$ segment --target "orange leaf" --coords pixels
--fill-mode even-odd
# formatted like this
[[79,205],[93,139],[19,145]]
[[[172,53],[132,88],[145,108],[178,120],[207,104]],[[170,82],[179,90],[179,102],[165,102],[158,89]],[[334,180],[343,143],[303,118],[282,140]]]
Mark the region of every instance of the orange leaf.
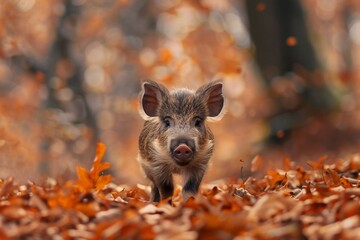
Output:
[[262,156],[256,155],[252,161],[251,164],[251,172],[253,172],[257,171],[262,167],[263,163],[264,160]]
[[105,170],[109,169],[111,166],[112,165],[108,162],[102,162],[104,163],[99,163],[95,166],[96,165],[92,166],[95,168],[93,173],[90,170],[90,175],[92,179],[96,181],[99,176],[101,176],[102,172]]
[[86,191],[90,190],[93,186],[93,183],[88,173],[84,167],[78,166],[77,169],[78,181],[78,185],[81,189],[82,191]]
[[297,172],[297,178],[301,184],[305,184],[306,181],[309,180],[309,176],[306,171],[303,167],[298,167]]
[[86,170],[86,169],[80,166],[77,167],[78,181],[78,186],[81,191],[88,191],[94,188],[99,191],[100,190],[105,186],[110,183],[112,179],[112,175],[107,175],[105,176],[101,175],[103,171],[109,168],[110,168],[111,164],[107,162],[101,162],[106,150],[106,145],[100,142],[97,145],[96,152],[96,156],[92,167],[89,173]]
[[283,168],[286,172],[287,171],[294,168],[295,165],[294,162],[291,161],[289,157],[284,157],[282,162]]
[[289,36],[286,40],[287,45],[291,47],[292,47],[296,45],[297,45],[297,39],[293,36]]
[[87,203],[78,203],[76,206],[76,210],[77,210],[83,213],[89,217],[93,217],[95,216],[98,211],[99,213],[100,208],[98,203],[94,201],[93,202]]
[[62,188],[58,190],[57,194],[52,197],[48,199],[48,205],[52,208],[59,206],[63,208],[69,209],[73,208],[76,204],[78,200],[79,190],[79,185],[75,185],[73,181],[67,181],[63,186]]
[[335,171],[331,169],[327,169],[325,172],[327,177],[328,177],[328,181],[326,181],[331,187],[338,186],[341,184],[341,180],[339,174]]
[[266,7],[265,3],[258,3],[256,6],[257,11],[259,12],[263,12],[266,8]]
[[101,162],[106,150],[106,145],[100,142],[97,145],[96,151],[96,155],[92,169],[90,171],[90,179],[91,179],[96,190],[100,190],[111,182],[113,176],[109,175],[101,175],[103,171],[110,168],[111,164],[108,162]]
[[353,187],[352,184],[348,181],[349,180],[343,177],[341,177],[340,180],[341,183],[344,188],[352,188]]
[[282,174],[277,171],[272,170],[268,170],[267,174],[268,173],[267,177],[268,183],[271,189],[272,189],[277,186],[282,185],[287,181],[287,176],[286,174]]
[[101,176],[97,179],[95,187],[98,191],[102,189],[112,181],[112,176],[110,175],[104,175],[102,176]]
[[327,156],[322,156],[322,158],[321,156],[317,162],[308,161],[307,164],[313,168],[319,170],[323,170],[324,166],[324,164],[323,164],[325,159],[327,159]]
[[100,173],[110,167],[110,165],[109,163],[104,166],[104,163],[101,163],[101,161],[105,153],[106,149],[106,147],[104,143],[98,142],[96,150],[96,155],[93,166],[90,171],[90,177],[93,181],[94,180],[98,177]]

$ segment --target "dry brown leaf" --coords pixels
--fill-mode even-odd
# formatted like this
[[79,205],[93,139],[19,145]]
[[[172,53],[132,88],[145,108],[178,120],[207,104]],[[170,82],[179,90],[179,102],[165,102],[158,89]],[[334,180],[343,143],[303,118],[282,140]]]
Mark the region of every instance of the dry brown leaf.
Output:
[[[132,187],[110,183],[110,179],[100,173],[111,165],[101,162],[106,147],[99,145],[92,170],[88,172],[83,167],[78,167],[78,179],[60,184],[53,180],[41,186],[31,182],[25,185],[18,185],[11,178],[0,181],[2,195],[0,199],[1,223],[0,236],[4,238],[28,238],[59,236],[66,238],[103,239],[232,239],[262,238],[266,239],[287,238],[329,238],[353,236],[360,227],[360,199],[359,180],[343,176],[348,162],[337,162],[331,165],[323,166],[324,158],[310,164],[313,168],[309,170],[285,158],[283,162],[285,171],[281,169],[268,170],[262,178],[249,177],[245,182],[240,179],[220,180],[210,184],[204,184],[197,196],[182,203],[180,196],[181,189],[177,187],[171,205],[168,200],[157,203],[148,202],[149,190],[147,186],[139,185]],[[261,160],[255,159],[254,166],[261,168]]]

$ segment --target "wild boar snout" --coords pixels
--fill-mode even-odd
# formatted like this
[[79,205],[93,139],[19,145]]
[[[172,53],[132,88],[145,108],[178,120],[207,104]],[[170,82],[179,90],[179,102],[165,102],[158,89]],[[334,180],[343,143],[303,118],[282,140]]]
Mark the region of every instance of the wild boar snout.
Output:
[[177,164],[181,166],[184,166],[189,164],[193,158],[195,151],[196,151],[195,146],[195,141],[192,139],[180,138],[176,138],[178,139],[172,139],[170,142],[170,150],[172,157]]

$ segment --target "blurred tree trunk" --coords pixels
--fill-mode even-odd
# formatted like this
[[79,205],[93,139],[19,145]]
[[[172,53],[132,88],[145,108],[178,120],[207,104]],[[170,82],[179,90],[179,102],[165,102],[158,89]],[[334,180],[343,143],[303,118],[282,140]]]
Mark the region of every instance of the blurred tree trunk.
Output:
[[[71,104],[78,104],[78,106],[73,106],[73,109],[77,109],[76,118],[72,120],[72,124],[84,122],[92,131],[91,146],[95,146],[95,144],[99,139],[99,131],[94,114],[90,107],[86,98],[86,93],[82,86],[84,68],[81,63],[76,61],[72,53],[72,43],[76,36],[75,29],[77,21],[81,11],[81,5],[75,5],[73,0],[64,0],[64,12],[59,20],[52,46],[50,48],[46,66],[45,67],[46,81],[47,97],[43,104],[49,109],[60,109],[65,112],[69,109],[65,107],[63,103],[56,97],[57,90],[55,86],[58,79],[58,69],[60,62],[66,63],[71,74],[67,79],[61,79],[62,82],[65,83],[65,87],[70,89],[74,96]],[[46,173],[52,169],[50,159],[48,156],[50,146],[52,142],[47,133],[45,133],[42,149],[44,150],[45,155],[40,165],[40,173]]]
[[[255,58],[259,67],[260,73],[265,82],[270,95],[274,96],[274,99],[278,106],[278,111],[275,116],[269,119],[269,122],[272,133],[269,135],[276,135],[276,132],[293,128],[303,123],[308,116],[321,112],[332,110],[337,105],[336,100],[326,83],[324,77],[321,72],[321,65],[317,58],[315,51],[310,39],[302,6],[300,0],[270,0],[266,1],[258,0],[246,0],[246,7],[249,23],[249,32],[255,48]],[[282,106],[286,104],[286,99],[282,99],[281,96],[274,95],[272,89],[272,84],[275,78],[284,76],[290,73],[294,73],[302,78],[302,86],[298,90],[297,94],[300,100],[298,105],[292,109],[287,109]]]
[[[268,81],[275,77],[288,72],[293,71],[296,64],[300,65],[309,71],[313,71],[319,68],[319,63],[314,52],[313,46],[310,41],[302,7],[300,1],[296,0],[272,0],[266,1],[265,9],[259,12],[257,5],[265,1],[257,0],[247,0],[246,3],[249,22],[249,29],[252,40],[256,48],[256,59],[260,67],[266,81]],[[297,44],[292,46],[287,44],[288,37],[295,37]]]

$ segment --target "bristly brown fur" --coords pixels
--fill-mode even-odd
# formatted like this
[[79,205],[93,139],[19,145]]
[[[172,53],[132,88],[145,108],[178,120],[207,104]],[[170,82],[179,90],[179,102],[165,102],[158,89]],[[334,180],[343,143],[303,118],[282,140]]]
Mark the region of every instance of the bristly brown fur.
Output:
[[[224,101],[222,93],[222,83],[218,81],[209,83],[202,86],[195,92],[187,89],[179,89],[170,93],[164,86],[153,81],[145,81],[140,96],[140,113],[146,120],[142,131],[139,138],[139,161],[147,177],[152,183],[152,200],[157,201],[171,197],[173,193],[173,186],[172,173],[180,174],[184,177],[183,198],[185,200],[191,196],[196,194],[205,172],[214,147],[214,137],[210,129],[206,124],[205,119],[216,119],[222,117]],[[174,148],[182,144],[192,153],[188,157],[181,156],[179,159]]]

